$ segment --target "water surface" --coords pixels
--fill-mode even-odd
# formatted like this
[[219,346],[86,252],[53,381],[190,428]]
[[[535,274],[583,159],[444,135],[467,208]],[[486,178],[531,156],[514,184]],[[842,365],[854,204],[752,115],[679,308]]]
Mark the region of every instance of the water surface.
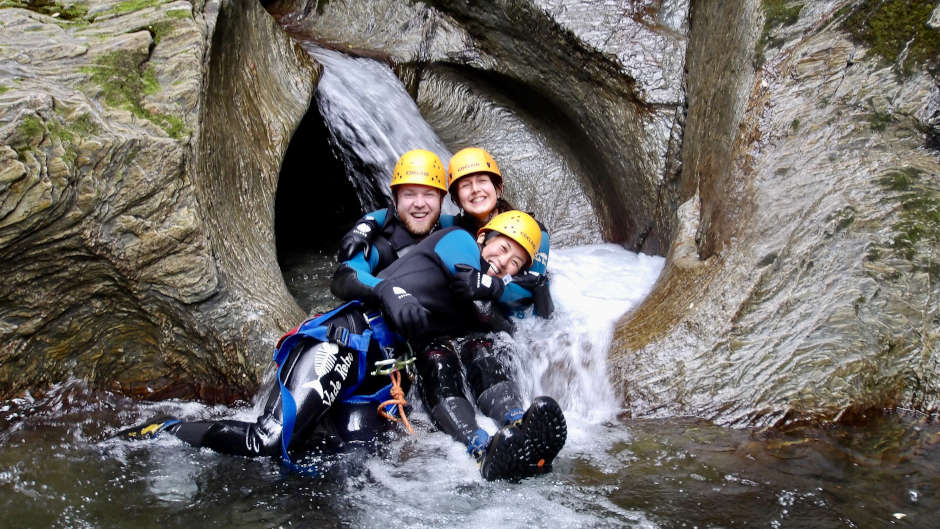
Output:
[[[0,502],[6,528],[67,527],[224,527],[229,528],[318,527],[380,528],[523,527],[581,528],[586,527],[931,527],[937,509],[940,480],[940,427],[898,412],[860,419],[860,424],[785,432],[722,428],[693,418],[631,419],[605,377],[605,355],[614,319],[645,296],[662,267],[662,258],[631,254],[612,244],[553,250],[550,266],[557,313],[552,321],[524,320],[514,340],[525,398],[547,393],[561,401],[569,424],[569,439],[550,474],[514,483],[483,481],[464,448],[433,428],[419,406],[412,414],[418,434],[389,438],[373,456],[343,455],[316,458],[320,477],[284,473],[276,460],[233,457],[195,449],[168,436],[144,443],[107,439],[117,428],[163,412],[186,418],[252,417],[257,413],[251,403],[228,407],[178,401],[139,403],[108,393],[90,391],[79,380],[63,384],[41,398],[24,397],[0,404]],[[480,422],[492,431],[496,426],[483,417]]]

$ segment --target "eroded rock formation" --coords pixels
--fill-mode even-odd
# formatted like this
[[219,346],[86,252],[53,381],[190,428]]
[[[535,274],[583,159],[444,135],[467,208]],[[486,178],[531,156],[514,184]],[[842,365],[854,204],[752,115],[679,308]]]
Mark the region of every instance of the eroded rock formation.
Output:
[[253,393],[277,331],[301,315],[280,281],[270,233],[274,193],[281,155],[310,98],[317,71],[260,6],[249,1],[199,4],[155,1],[145,6],[114,2],[0,8],[0,136],[3,140],[0,168],[0,267],[4,279],[0,290],[0,393],[5,395],[74,377],[143,397],[198,396],[208,400],[229,400]]

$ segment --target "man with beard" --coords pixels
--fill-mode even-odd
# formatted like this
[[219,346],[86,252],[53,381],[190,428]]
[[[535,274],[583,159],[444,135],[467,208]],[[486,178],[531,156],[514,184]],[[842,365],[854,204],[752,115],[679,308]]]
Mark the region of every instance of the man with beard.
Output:
[[428,150],[416,149],[402,155],[395,166],[390,184],[394,207],[375,211],[362,218],[351,231],[343,237],[338,254],[341,264],[334,274],[330,290],[340,299],[366,299],[374,297],[373,289],[380,281],[376,275],[406,253],[416,244],[437,228],[453,226],[453,216],[441,214],[441,206],[447,191],[447,179],[444,166],[438,156]]

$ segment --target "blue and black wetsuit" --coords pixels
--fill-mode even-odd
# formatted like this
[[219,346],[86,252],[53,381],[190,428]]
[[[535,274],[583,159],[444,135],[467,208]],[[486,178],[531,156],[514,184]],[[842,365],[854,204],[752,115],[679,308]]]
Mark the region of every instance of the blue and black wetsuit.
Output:
[[[544,296],[548,294],[547,277],[547,267],[550,244],[550,237],[546,228],[539,222],[541,230],[541,242],[532,264],[527,271],[530,274],[534,274],[545,278],[544,291],[536,292],[526,288],[517,283],[508,283],[499,301],[501,307],[506,313],[518,318],[527,317],[531,311],[528,310],[533,304],[537,296]],[[453,217],[450,221],[452,225],[462,228],[475,236],[479,228],[478,221],[473,217],[463,212]],[[549,297],[545,302],[545,308],[536,312],[542,317],[549,317],[553,309]]]
[[[469,388],[473,399],[480,411],[500,425],[519,421],[523,414],[521,395],[513,368],[513,350],[508,344],[495,341],[491,333],[481,332],[468,327],[464,332],[440,335],[419,351],[417,362],[422,398],[436,426],[467,446],[469,450],[476,451],[484,447],[488,436],[477,424],[473,405],[465,394],[464,387]],[[533,292],[511,281],[498,302],[501,312],[521,318],[527,316],[533,303]],[[542,242],[529,272],[534,272],[545,279],[550,242],[548,234],[542,225]],[[536,295],[543,296],[539,301],[541,316],[546,317],[552,312],[547,283],[542,283]],[[464,213],[455,217],[455,225],[471,232],[476,233],[476,220]]]
[[[489,330],[508,330],[505,315],[526,316],[533,302],[533,292],[515,283],[508,283],[497,306],[477,304],[474,314],[449,314],[450,329],[432,326],[428,334],[431,338],[411,342],[418,354],[417,361],[422,399],[436,426],[462,443],[485,442],[475,418],[474,408],[463,389],[469,387],[474,401],[483,413],[500,424],[517,420],[522,414],[522,399],[513,373],[512,350],[504,344],[496,344]],[[382,248],[393,248],[411,236],[397,219],[389,219],[384,209],[367,215],[377,219],[381,216],[383,228],[373,241],[374,248],[368,261],[362,253],[343,264],[334,276],[330,290],[341,299],[370,299],[373,289],[386,276],[379,272],[390,266],[395,254]],[[424,267],[405,265],[414,269],[412,276],[418,280],[409,282],[407,290],[418,289],[426,295],[440,289],[448,289],[447,285],[432,281],[433,275],[425,275],[420,271],[429,267],[426,262]],[[530,271],[545,277],[550,240],[543,226],[542,242]],[[476,237],[476,220],[464,213],[455,217],[442,217],[441,224],[451,224]],[[437,250],[446,254],[452,253],[447,239]],[[447,314],[438,307],[426,306],[432,313]],[[479,324],[480,318],[488,322],[482,329]],[[543,291],[547,296],[547,283]]]
[[[374,300],[372,289],[380,281],[377,274],[399,258],[403,256],[422,239],[411,234],[394,212],[387,208],[373,211],[356,222],[361,223],[368,219],[373,221],[380,227],[372,241],[372,248],[367,259],[363,252],[340,264],[333,277],[331,284],[331,292],[340,299],[349,300]],[[442,214],[432,232],[438,229],[453,226],[454,217]]]
[[[297,406],[293,432],[289,444],[291,449],[302,447],[316,428],[329,418],[328,414],[355,388],[354,395],[367,394],[377,391],[388,383],[387,376],[358,376],[362,372],[372,371],[375,360],[385,359],[385,353],[375,342],[371,343],[364,363],[357,351],[330,341],[303,339],[288,353],[281,369],[281,381],[290,392]],[[427,331],[414,339],[414,343],[425,344],[431,337],[467,329],[468,322],[475,321],[476,313],[471,302],[453,299],[449,285],[458,263],[479,269],[481,261],[479,248],[473,237],[463,230],[451,228],[433,233],[402,257],[379,273],[380,279],[390,281],[412,293],[419,303],[431,311]],[[246,456],[281,455],[281,437],[283,424],[281,393],[275,384],[268,392],[262,414],[253,422],[228,420],[184,422],[176,424],[166,430],[192,445],[209,448],[219,452]],[[323,323],[361,335],[370,326],[365,315],[370,312],[367,306],[355,304],[345,307]],[[358,433],[368,436],[374,434],[373,425],[378,421],[371,419],[367,428],[360,428]],[[375,406],[371,405],[371,417],[375,417]]]

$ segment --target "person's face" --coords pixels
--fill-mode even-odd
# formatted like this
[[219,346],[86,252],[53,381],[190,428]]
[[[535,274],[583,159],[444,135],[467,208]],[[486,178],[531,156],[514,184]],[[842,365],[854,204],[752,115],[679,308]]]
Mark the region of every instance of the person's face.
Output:
[[412,234],[418,236],[428,235],[438,220],[441,212],[442,192],[434,187],[417,184],[404,184],[396,187],[397,198],[396,203],[396,211],[408,231]]
[[490,266],[487,274],[495,277],[499,277],[518,274],[528,262],[528,255],[522,247],[512,239],[500,234],[487,241],[481,251],[481,256]]
[[496,206],[497,200],[500,195],[488,173],[473,173],[459,179],[456,184],[456,191],[459,204],[466,212],[481,221],[486,221]]

